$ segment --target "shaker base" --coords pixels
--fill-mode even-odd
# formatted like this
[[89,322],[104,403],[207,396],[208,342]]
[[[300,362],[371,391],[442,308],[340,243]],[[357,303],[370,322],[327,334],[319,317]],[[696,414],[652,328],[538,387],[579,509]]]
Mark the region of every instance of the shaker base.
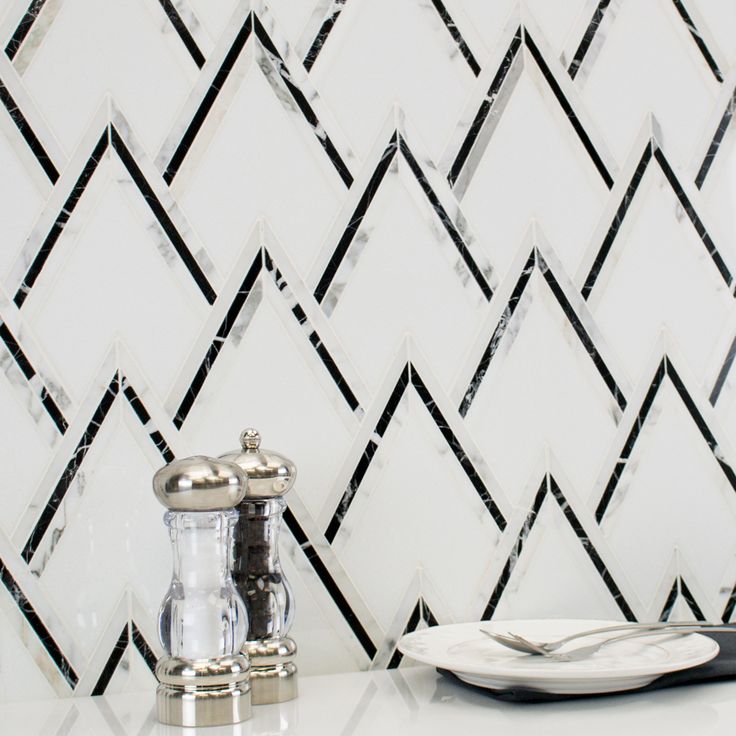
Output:
[[250,676],[252,691],[252,704],[257,705],[286,702],[298,696],[297,665],[292,661],[297,651],[296,643],[288,637],[247,641],[244,647],[244,653],[248,655],[251,663]]
[[159,684],[157,690],[157,715],[160,722],[168,725],[186,727],[198,727],[232,725],[246,720],[251,717],[251,706],[250,689],[246,683],[229,688],[187,691]]
[[298,694],[297,666],[292,662],[286,662],[269,667],[265,666],[252,666],[251,673],[251,688],[252,704],[259,705],[286,702],[296,698]]
[[160,659],[155,670],[160,683],[157,689],[157,714],[159,722],[169,725],[187,727],[197,727],[231,725],[244,721],[251,717],[251,686],[249,678],[249,662],[241,655],[206,660],[188,660],[180,658]]

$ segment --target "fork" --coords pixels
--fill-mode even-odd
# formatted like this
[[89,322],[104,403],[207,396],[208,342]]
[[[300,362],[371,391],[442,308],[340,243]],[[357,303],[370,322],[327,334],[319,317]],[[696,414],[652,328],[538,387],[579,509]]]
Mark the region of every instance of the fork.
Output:
[[[511,649],[525,653],[545,655],[553,652],[568,643],[576,639],[593,635],[619,631],[637,631],[652,632],[672,630],[684,628],[710,629],[721,625],[701,622],[654,622],[650,623],[625,623],[582,631],[559,639],[547,642],[533,642],[519,635],[511,633],[507,635],[494,633],[481,628],[481,632],[498,643]],[[728,628],[724,630],[736,631],[736,628]]]
[[582,646],[566,652],[544,652],[543,657],[560,662],[575,662],[586,658],[596,653],[603,647],[609,644],[635,638],[657,635],[671,638],[704,631],[726,631],[736,633],[736,628],[724,626],[713,625],[709,626],[694,626],[689,628],[683,627],[668,630],[664,629],[643,631],[638,631],[620,636],[614,636],[594,644]]

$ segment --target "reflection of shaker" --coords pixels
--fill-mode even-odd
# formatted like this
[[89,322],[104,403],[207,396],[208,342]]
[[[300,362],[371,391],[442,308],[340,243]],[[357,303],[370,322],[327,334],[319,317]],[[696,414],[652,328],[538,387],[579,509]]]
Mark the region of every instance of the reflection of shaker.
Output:
[[235,557],[232,577],[248,609],[249,628],[243,652],[249,656],[251,663],[252,703],[257,704],[284,702],[297,696],[296,665],[293,661],[297,644],[287,636],[292,622],[294,610],[292,591],[282,572],[279,560],[278,539],[282,516],[286,503],[282,497],[294,484],[296,469],[291,461],[271,451],[260,449],[260,434],[252,428],[241,432],[241,449],[221,456],[241,467],[248,479],[246,494],[240,505],[240,516],[235,528]]
[[250,717],[251,707],[248,660],[241,652],[248,626],[245,606],[232,581],[232,560],[233,529],[238,516],[237,506],[244,496],[247,480],[238,465],[202,456],[196,456],[175,461],[157,471],[153,480],[154,494],[168,510],[164,517],[172,541],[173,571],[171,584],[162,604],[159,619],[159,636],[166,655],[156,665],[158,719],[164,723],[179,726],[231,725]]

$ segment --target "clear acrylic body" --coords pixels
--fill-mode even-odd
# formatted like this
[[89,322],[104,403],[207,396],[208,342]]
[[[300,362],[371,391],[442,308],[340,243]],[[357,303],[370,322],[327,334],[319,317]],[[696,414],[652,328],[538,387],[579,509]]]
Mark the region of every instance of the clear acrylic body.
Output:
[[169,529],[173,552],[173,574],[170,588],[162,604],[159,616],[159,637],[166,654],[189,659],[205,659],[238,653],[244,643],[248,627],[246,609],[233,583],[232,572],[233,529],[238,516],[237,510],[195,512],[166,512],[164,520]]
[[285,503],[281,498],[263,500],[249,500],[241,503],[241,518],[237,528],[235,543],[235,561],[233,576],[237,589],[247,604],[249,615],[248,641],[286,636],[292,624],[294,611],[292,590],[282,572],[278,552],[278,539]]

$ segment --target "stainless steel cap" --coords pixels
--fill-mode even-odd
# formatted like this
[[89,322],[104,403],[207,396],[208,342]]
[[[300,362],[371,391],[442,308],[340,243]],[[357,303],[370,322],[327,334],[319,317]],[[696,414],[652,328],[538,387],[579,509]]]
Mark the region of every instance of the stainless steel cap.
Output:
[[233,462],[243,470],[248,480],[245,499],[257,499],[278,497],[283,495],[293,487],[296,476],[296,467],[292,461],[273,451],[262,449],[260,445],[261,438],[257,430],[250,428],[244,430],[240,436],[241,449],[222,455],[222,459]]
[[153,478],[153,489],[158,500],[168,509],[176,511],[209,511],[229,509],[238,505],[244,497],[248,483],[246,476],[238,465],[206,456],[193,456],[175,460],[157,471]]

